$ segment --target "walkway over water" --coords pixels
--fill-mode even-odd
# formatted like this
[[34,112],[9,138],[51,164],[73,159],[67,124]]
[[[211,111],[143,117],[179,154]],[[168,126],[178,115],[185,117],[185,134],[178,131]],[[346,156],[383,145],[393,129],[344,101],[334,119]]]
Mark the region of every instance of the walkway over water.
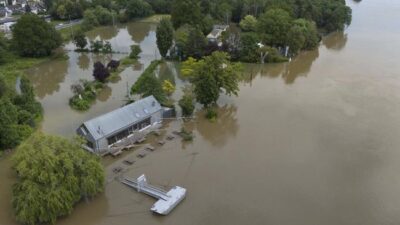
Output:
[[148,184],[145,175],[143,174],[135,180],[125,178],[122,182],[123,183],[131,187],[135,188],[138,192],[142,192],[155,198],[160,199],[152,206],[151,211],[155,212],[162,215],[166,215],[180,203],[185,197],[186,193],[186,189],[178,186],[173,187],[172,189],[167,192],[163,190]]

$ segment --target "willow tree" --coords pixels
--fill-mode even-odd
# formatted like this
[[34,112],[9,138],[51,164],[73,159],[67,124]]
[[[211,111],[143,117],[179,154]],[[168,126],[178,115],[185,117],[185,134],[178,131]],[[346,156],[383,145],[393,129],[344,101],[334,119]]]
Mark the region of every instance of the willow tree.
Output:
[[88,153],[81,149],[82,141],[77,139],[70,140],[54,136],[48,136],[41,134],[37,134],[19,147],[13,158],[13,166],[18,175],[18,181],[13,187],[13,197],[12,201],[17,220],[22,223],[30,225],[48,223],[55,224],[57,218],[71,213],[75,204],[81,200],[90,198],[103,191],[104,181],[104,170],[98,158]]
[[201,60],[195,61],[191,59],[182,65],[184,74],[189,77],[194,87],[194,91],[197,101],[207,107],[216,103],[221,93],[224,93],[228,95],[238,95],[239,89],[239,84],[241,67],[240,64],[235,64],[230,62],[230,58],[227,53],[216,51],[212,55],[205,57]]

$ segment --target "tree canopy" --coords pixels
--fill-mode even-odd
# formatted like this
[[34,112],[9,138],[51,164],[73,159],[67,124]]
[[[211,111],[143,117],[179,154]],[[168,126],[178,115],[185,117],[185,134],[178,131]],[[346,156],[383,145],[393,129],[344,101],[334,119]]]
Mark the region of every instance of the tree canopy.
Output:
[[60,35],[55,29],[55,28],[36,15],[32,14],[25,14],[19,19],[12,30],[13,37],[12,42],[15,49],[21,56],[38,57],[47,56],[51,54],[53,50],[61,46],[62,42],[62,39]]
[[25,78],[21,78],[20,87],[21,91],[20,95],[15,93],[14,89],[8,87],[2,76],[0,74],[0,138],[0,150],[10,149],[15,147],[31,135],[36,124],[37,119],[41,117],[42,113],[42,106],[35,99],[34,93],[29,81]]
[[143,0],[129,0],[127,4],[126,12],[129,18],[139,18],[143,17],[148,16],[154,13],[154,12],[150,4],[147,2]]
[[81,200],[90,198],[103,191],[104,181],[104,171],[102,165],[97,157],[86,152],[81,147],[82,141],[77,139],[69,140],[59,137],[40,134],[36,134],[18,148],[12,160],[19,179],[13,187],[13,197],[12,202],[15,210],[16,218],[19,222],[30,225],[46,223],[50,223],[54,224],[57,218],[71,213],[75,204]]
[[166,56],[173,43],[174,31],[173,27],[169,19],[162,19],[157,27],[156,35],[157,37],[157,45],[161,55],[164,57]]
[[237,95],[239,90],[238,82],[239,83],[241,67],[240,64],[234,64],[230,62],[230,56],[226,53],[217,51],[208,56],[198,61],[190,60],[182,67],[185,69],[185,73],[190,79],[194,87],[194,91],[197,101],[207,107],[214,103],[218,100],[220,93],[224,93],[228,95]]

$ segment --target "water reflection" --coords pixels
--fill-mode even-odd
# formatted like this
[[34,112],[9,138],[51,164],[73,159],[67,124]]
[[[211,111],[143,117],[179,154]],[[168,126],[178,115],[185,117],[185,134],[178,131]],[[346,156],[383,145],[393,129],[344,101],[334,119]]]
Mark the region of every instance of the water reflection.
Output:
[[90,59],[87,53],[81,53],[79,57],[78,58],[78,64],[80,69],[84,70],[88,70],[90,66]]
[[238,122],[236,117],[237,109],[236,105],[226,105],[218,108],[217,110],[218,114],[218,118],[213,122],[208,121],[205,117],[205,110],[196,113],[196,117],[198,121],[196,123],[196,129],[201,136],[207,141],[213,145],[219,147],[223,147],[229,139],[236,136],[239,127]]
[[144,69],[144,65],[138,61],[132,65],[134,66],[132,67],[134,71],[142,71]]
[[291,62],[284,65],[284,69],[282,74],[282,78],[284,79],[286,84],[293,84],[298,77],[302,76],[306,77],[310,71],[312,65],[314,61],[318,58],[319,54],[318,48],[317,50],[304,52],[302,53],[298,56],[294,58]]
[[306,77],[310,71],[311,67],[314,62],[319,56],[319,51],[317,48],[316,50],[303,52],[297,56],[293,58],[290,62],[285,63],[265,64],[264,65],[260,64],[257,65],[251,64],[246,65],[243,78],[243,81],[247,83],[252,84],[252,80],[258,75],[265,76],[272,78],[282,77],[286,84],[293,84],[298,77]]
[[113,26],[108,26],[104,27],[101,27],[97,28],[94,30],[90,31],[87,33],[87,37],[92,41],[96,39],[96,38],[100,38],[101,40],[108,41],[112,39],[118,35],[119,30],[117,27]]
[[333,33],[326,37],[322,39],[322,44],[328,49],[340,51],[341,50],[346,46],[348,39],[348,35],[342,31],[343,32],[337,32]]
[[128,32],[132,39],[135,43],[141,43],[149,34],[150,30],[154,30],[150,24],[146,23],[134,23],[127,27]]
[[43,64],[27,72],[32,75],[30,77],[35,88],[35,92],[40,99],[43,99],[47,95],[51,95],[54,93],[59,91],[60,85],[64,80],[68,70],[68,61],[62,60],[55,60],[50,63]]
[[112,93],[112,89],[108,86],[106,86],[98,93],[97,98],[98,100],[102,102],[105,102],[111,97]]
[[171,82],[171,83],[175,85],[176,84],[175,80],[175,76],[169,65],[166,63],[164,63],[160,65],[158,75],[161,81],[167,80]]

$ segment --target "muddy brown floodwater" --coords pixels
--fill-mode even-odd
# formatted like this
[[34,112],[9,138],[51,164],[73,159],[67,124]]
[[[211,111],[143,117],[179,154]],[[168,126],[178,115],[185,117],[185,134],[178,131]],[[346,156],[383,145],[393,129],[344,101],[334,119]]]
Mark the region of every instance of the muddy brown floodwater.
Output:
[[[151,214],[149,209],[155,200],[136,192],[117,182],[109,171],[116,166],[122,166],[121,160],[125,157],[135,157],[136,152],[127,152],[119,159],[104,158],[104,163],[108,172],[105,193],[88,203],[80,203],[71,215],[58,221],[59,225],[104,225],[157,224],[180,225],[194,224],[203,225],[221,224],[238,225],[246,224],[299,225],[321,224],[328,225],[355,225],[400,224],[400,62],[400,2],[391,0],[372,0],[359,2],[347,1],[353,10],[353,21],[350,27],[341,33],[334,33],[324,38],[318,50],[303,53],[288,63],[264,65],[246,65],[245,80],[240,84],[241,91],[238,97],[221,96],[218,121],[212,123],[204,120],[202,112],[197,112],[197,118],[190,122],[173,121],[166,123],[164,133],[179,129],[183,125],[194,132],[195,138],[192,143],[184,143],[178,138],[167,143],[131,166],[122,165],[125,171],[122,176],[135,177],[145,172],[151,183],[167,188],[173,185],[180,185],[188,189],[187,198],[168,216],[162,217]],[[28,72],[45,110],[43,129],[46,133],[70,136],[74,134],[74,129],[83,121],[123,105],[127,85],[131,85],[153,58],[159,57],[155,42],[155,24],[145,23],[133,23],[122,27],[96,29],[88,36],[93,39],[99,36],[110,41],[117,50],[124,51],[131,43],[139,43],[144,51],[140,63],[124,71],[119,82],[109,84],[90,111],[83,113],[72,111],[68,106],[68,98],[72,95],[69,86],[81,78],[91,79],[92,62],[105,59],[89,54],[68,53],[70,60],[45,63]],[[14,225],[10,200],[13,177],[8,157],[0,162],[0,225]],[[179,87],[185,83],[179,79],[175,63],[166,63],[160,70],[160,75],[174,80]],[[150,142],[163,137],[152,137]],[[73,45],[67,45],[65,49],[72,49]],[[123,57],[115,54],[114,58]]]

